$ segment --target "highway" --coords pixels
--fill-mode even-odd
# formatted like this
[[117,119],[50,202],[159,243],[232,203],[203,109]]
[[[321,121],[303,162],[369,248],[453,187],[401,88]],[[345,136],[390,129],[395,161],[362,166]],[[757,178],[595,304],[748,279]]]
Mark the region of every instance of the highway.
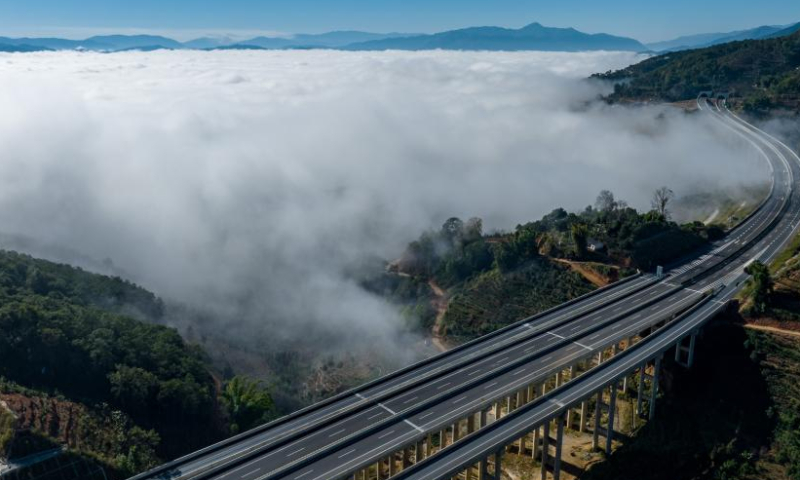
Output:
[[[228,479],[261,480],[280,478],[312,480],[345,478],[386,458],[394,452],[413,447],[470,416],[490,409],[521,391],[545,384],[552,390],[509,413],[463,439],[398,474],[404,478],[442,478],[485,457],[491,450],[515,437],[518,427],[528,431],[572,404],[573,398],[584,399],[610,376],[639,368],[641,355],[651,358],[665,345],[674,346],[673,330],[681,335],[681,327],[705,320],[741,287],[742,267],[754,258],[768,258],[776,253],[795,229],[800,208],[792,187],[800,174],[800,166],[792,151],[732,116],[727,110],[702,103],[698,106],[763,155],[773,174],[773,189],[760,208],[705,253],[671,269],[664,279],[644,274],[593,293],[375,381],[293,415],[133,478],[138,479]],[[555,389],[552,378],[573,368],[569,381]],[[612,357],[610,352],[621,344],[627,345],[624,352]],[[693,307],[691,314],[680,316]]]

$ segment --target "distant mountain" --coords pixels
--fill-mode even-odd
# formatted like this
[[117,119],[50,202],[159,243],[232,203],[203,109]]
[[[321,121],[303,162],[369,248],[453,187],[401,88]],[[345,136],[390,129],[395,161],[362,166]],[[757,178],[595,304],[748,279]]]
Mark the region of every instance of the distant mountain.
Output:
[[50,51],[52,50],[44,47],[22,44],[12,45],[8,44],[0,43],[0,52],[4,52],[8,53],[13,52],[27,53],[28,52]]
[[651,43],[645,45],[652,50],[657,52],[679,50],[687,49],[703,45],[707,45],[718,40],[745,32],[743,31],[729,32],[708,33],[684,36],[678,37],[674,39],[670,40]]
[[109,45],[107,45],[88,40],[69,40],[57,38],[14,38],[0,37],[0,43],[8,45],[25,45],[33,47],[37,47],[49,50],[72,50],[76,49],[99,50],[110,49]]
[[800,24],[789,26],[762,26],[750,29],[724,33],[713,33],[693,35],[681,37],[672,40],[647,44],[647,47],[655,51],[661,52],[666,51],[677,51],[695,48],[702,48],[737,41],[772,38],[789,35],[800,28]]
[[12,46],[20,46],[35,47],[46,50],[72,50],[113,51],[140,49],[156,49],[160,48],[177,49],[184,48],[183,44],[172,39],[160,36],[140,35],[131,36],[119,35],[110,35],[108,36],[97,36],[82,40],[72,40],[56,38],[12,38],[0,37],[0,44]]
[[408,37],[417,34],[395,33],[384,34],[355,31],[335,31],[321,34],[298,34],[288,37],[266,37],[262,36],[238,42],[234,45],[240,45],[257,46],[268,49],[305,48],[317,47],[324,48],[341,48],[351,44],[372,41],[376,41]]
[[791,35],[800,30],[800,22],[797,23],[779,31],[768,35],[762,38],[778,38]]
[[171,49],[181,49],[185,46],[177,41],[172,39],[160,36],[144,35],[135,35],[131,36],[125,35],[109,35],[107,36],[97,36],[87,39],[86,42],[90,42],[102,45],[107,45],[112,50],[125,50],[145,48],[150,49],[157,47],[161,47]]
[[211,49],[228,46],[236,43],[236,40],[229,37],[203,37],[182,43],[184,47],[192,49]]
[[425,50],[429,49],[515,51],[527,50],[560,51],[614,50],[642,52],[648,50],[645,46],[634,39],[603,34],[587,34],[571,28],[559,28],[545,27],[537,22],[520,29],[509,29],[497,27],[476,27],[450,31],[429,35],[377,40],[351,44],[343,48],[350,50]]

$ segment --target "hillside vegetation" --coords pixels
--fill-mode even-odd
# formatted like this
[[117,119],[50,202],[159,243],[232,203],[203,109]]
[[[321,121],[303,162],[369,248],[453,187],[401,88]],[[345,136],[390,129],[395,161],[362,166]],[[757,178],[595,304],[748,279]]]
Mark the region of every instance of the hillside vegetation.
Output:
[[595,287],[588,279],[600,278],[611,281],[633,273],[638,269],[649,270],[681,257],[720,237],[724,231],[719,227],[694,223],[679,225],[669,220],[668,206],[672,192],[664,188],[664,203],[646,213],[639,213],[624,202],[615,200],[612,192],[602,191],[595,206],[576,214],[558,208],[537,221],[517,226],[514,232],[484,235],[481,220],[476,218],[465,221],[455,218],[448,219],[439,231],[427,232],[410,244],[400,259],[391,265],[387,274],[366,282],[367,287],[402,305],[411,322],[416,318],[421,329],[431,329],[436,315],[428,282],[432,280],[446,290],[448,303],[438,332],[462,340],[476,337],[590,291]]
[[678,101],[696,98],[701,91],[729,91],[733,96],[741,98],[745,109],[753,111],[764,110],[777,106],[800,109],[800,31],[784,37],[732,42],[706,48],[669,53],[653,57],[621,70],[595,74],[593,78],[616,82],[614,92],[609,98],[613,100]]
[[[20,419],[20,428],[31,429],[59,444],[64,444],[104,462],[115,475],[128,476],[167,459],[206,445],[227,435],[251,427],[268,418],[271,407],[269,396],[259,385],[242,378],[233,378],[222,391],[220,399],[204,352],[200,348],[186,343],[175,330],[155,323],[163,313],[163,303],[153,294],[124,280],[97,275],[12,252],[0,251],[0,380],[0,395]],[[71,419],[63,424],[42,421],[55,413],[54,419]],[[11,453],[21,453],[12,443]]]

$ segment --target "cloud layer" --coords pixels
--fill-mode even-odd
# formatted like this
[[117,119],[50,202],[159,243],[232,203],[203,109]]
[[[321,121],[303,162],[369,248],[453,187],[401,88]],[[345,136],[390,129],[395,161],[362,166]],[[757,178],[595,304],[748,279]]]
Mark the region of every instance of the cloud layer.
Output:
[[666,184],[680,194],[707,188],[733,188],[741,182],[767,178],[756,157],[703,118],[660,107],[636,108],[609,107],[593,101],[606,87],[581,80],[593,72],[626,66],[639,58],[630,53],[494,53],[420,52],[354,53],[319,51],[250,52],[211,52],[48,53],[0,56],[0,230],[99,259],[109,258],[136,281],[166,297],[212,308],[231,334],[268,335],[280,341],[326,339],[329,346],[346,345],[356,331],[364,338],[392,341],[401,323],[394,309],[344,278],[343,269],[365,257],[394,258],[408,241],[451,216],[483,216],[487,229],[509,229],[560,206],[575,210],[592,203],[599,189],[610,189],[636,207],[647,207],[652,190]]

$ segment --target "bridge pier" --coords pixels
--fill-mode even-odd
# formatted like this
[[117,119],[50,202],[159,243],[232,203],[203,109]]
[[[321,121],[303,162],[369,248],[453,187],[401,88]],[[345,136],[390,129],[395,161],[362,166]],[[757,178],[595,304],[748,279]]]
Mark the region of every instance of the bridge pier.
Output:
[[610,398],[608,410],[608,424],[606,434],[606,454],[610,455],[612,450],[612,446],[614,427],[614,423],[616,408],[616,402],[618,382],[616,381],[612,383],[610,390]]
[[549,455],[549,439],[550,441],[549,433],[550,421],[548,421],[543,424],[543,431],[541,453],[541,476],[542,480],[546,480],[547,476],[547,466]]
[[661,366],[662,358],[658,357],[655,361],[651,390],[651,398],[649,408],[649,419],[652,420],[655,415],[656,401],[658,392],[659,384],[659,378]]
[[[691,368],[693,366],[695,346],[696,342],[697,332],[692,332],[689,336],[689,345],[685,347],[684,342],[685,338],[677,341],[675,348],[675,362],[687,368]],[[683,361],[684,353],[686,357],[686,362]]]
[[560,480],[561,461],[563,444],[564,424],[565,419],[562,415],[557,418],[557,435],[556,440],[554,461],[553,472],[553,476],[554,480]]
[[592,449],[595,450],[599,448],[599,433],[601,417],[602,393],[602,389],[598,391],[595,405],[594,420],[593,436],[592,441]]

